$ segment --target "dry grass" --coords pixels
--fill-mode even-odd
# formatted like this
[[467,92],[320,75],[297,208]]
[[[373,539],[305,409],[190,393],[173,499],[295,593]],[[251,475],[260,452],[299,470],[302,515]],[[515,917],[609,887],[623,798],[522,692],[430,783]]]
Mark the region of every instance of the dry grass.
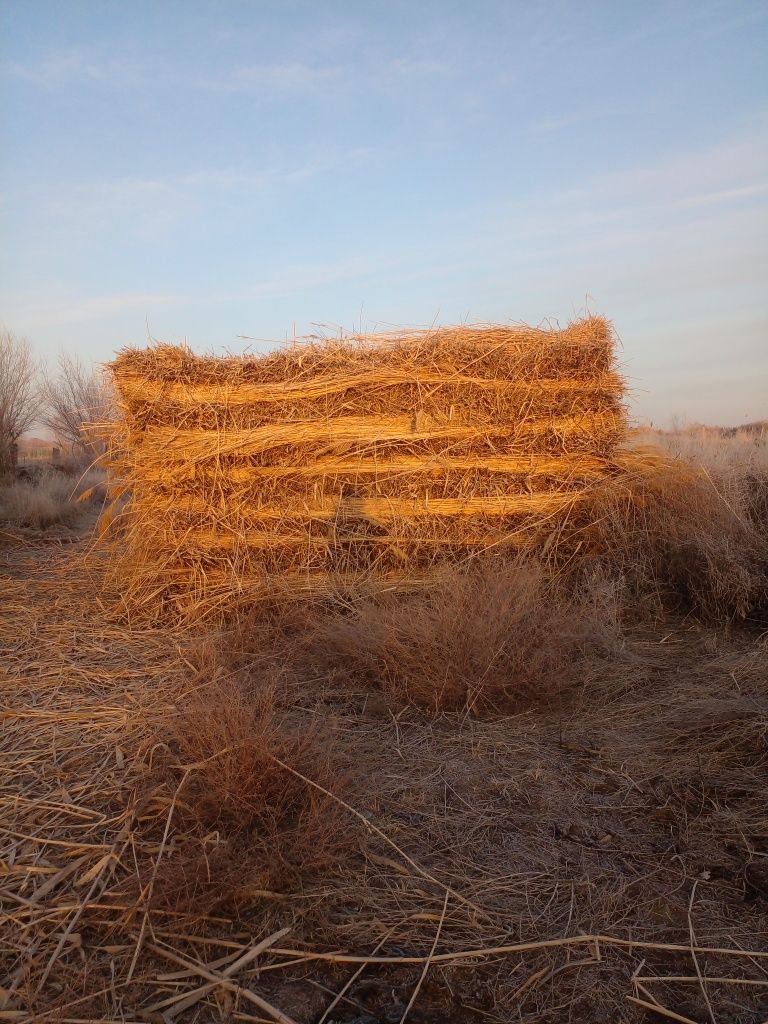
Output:
[[768,473],[768,424],[754,424],[752,428],[730,429],[695,426],[668,431],[661,431],[644,428],[639,432],[642,439],[659,447],[681,462],[705,468],[714,476],[722,480],[742,480],[746,477]]
[[650,435],[654,443],[685,465],[694,466],[708,476],[732,511],[768,542],[768,423],[756,423],[747,428],[725,430],[703,427],[684,429],[668,433],[658,432]]
[[55,497],[49,490],[36,487],[26,483],[16,483],[0,489],[0,521],[3,525],[44,530],[56,525],[69,525],[76,519],[77,511],[68,500]]
[[763,422],[739,429],[710,428],[701,426],[669,432],[646,432],[647,438],[658,447],[672,455],[674,459],[683,464],[696,467],[711,478],[727,503],[735,512],[754,526],[764,537],[768,537],[768,423]]
[[433,712],[460,711],[478,714],[490,711],[519,711],[534,704],[549,705],[577,680],[585,678],[596,657],[614,648],[617,641],[617,610],[610,584],[594,579],[573,594],[547,576],[542,567],[529,559],[485,559],[481,563],[443,574],[440,586],[418,595],[362,600],[349,610],[324,618],[317,627],[311,644],[319,658],[336,677],[379,690],[398,706],[408,700]]
[[671,461],[629,473],[609,486],[596,489],[590,510],[572,521],[573,532],[565,549],[573,553],[575,568],[586,554],[588,563],[597,562],[605,573],[624,584],[635,615],[641,606],[659,616],[664,610],[692,611],[716,623],[753,618],[764,621],[768,606],[768,531],[762,509],[768,489],[768,474],[758,474],[752,469],[732,467],[728,473],[712,473],[703,465]]
[[40,474],[34,481],[19,481],[0,487],[0,524],[28,529],[45,530],[58,525],[69,526],[77,520],[79,510],[73,500],[74,481],[66,475],[53,471]]
[[94,469],[71,474],[47,467],[38,467],[31,475],[0,487],[0,527],[4,527],[3,534],[7,538],[15,536],[7,530],[44,532],[56,527],[72,527],[76,525],[84,512],[101,506],[105,498],[104,474],[102,470]]

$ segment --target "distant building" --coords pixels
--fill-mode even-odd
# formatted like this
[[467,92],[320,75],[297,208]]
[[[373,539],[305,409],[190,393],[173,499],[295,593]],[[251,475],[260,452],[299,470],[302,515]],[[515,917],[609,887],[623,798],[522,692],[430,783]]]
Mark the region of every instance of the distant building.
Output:
[[17,453],[18,466],[33,463],[56,463],[60,461],[62,456],[62,446],[54,440],[34,437],[21,437],[17,443],[18,455]]

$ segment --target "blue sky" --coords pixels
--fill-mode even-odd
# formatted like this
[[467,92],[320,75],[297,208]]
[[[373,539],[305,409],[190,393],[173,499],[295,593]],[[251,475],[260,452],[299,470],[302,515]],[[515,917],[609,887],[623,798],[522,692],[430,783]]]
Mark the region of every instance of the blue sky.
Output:
[[102,362],[118,347],[148,339],[187,340],[197,351],[243,350],[242,336],[278,340],[319,322],[347,327],[477,320],[566,320],[588,309],[611,316],[619,330],[637,418],[735,423],[768,416],[768,8],[765,2],[485,2],[186,0],[3,1],[0,5],[0,191],[2,195],[0,320],[50,359],[62,348]]

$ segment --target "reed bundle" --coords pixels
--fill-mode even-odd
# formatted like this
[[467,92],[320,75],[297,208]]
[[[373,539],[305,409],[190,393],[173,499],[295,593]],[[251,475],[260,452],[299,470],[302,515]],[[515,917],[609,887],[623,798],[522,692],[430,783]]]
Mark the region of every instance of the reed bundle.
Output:
[[544,542],[595,483],[616,471],[616,449],[626,434],[622,379],[615,369],[613,332],[607,320],[593,316],[559,330],[511,326],[468,326],[337,339],[311,339],[259,357],[198,358],[185,348],[164,345],[122,352],[111,366],[122,415],[111,450],[113,475],[131,498],[120,516],[123,532],[119,571],[131,608],[157,608],[172,602],[180,612],[198,611],[293,580],[300,590],[333,586],[341,578],[413,582],[434,565],[498,545]]

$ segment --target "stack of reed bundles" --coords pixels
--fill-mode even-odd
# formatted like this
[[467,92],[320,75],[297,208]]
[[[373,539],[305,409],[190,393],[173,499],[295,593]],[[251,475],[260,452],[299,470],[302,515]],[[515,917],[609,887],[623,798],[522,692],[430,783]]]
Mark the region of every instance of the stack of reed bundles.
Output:
[[615,369],[613,329],[605,319],[591,316],[560,330],[516,326],[465,326],[330,340],[313,338],[261,356],[197,357],[185,348],[164,345],[123,351],[110,366],[123,415],[112,441],[112,474],[130,500],[123,511],[118,573],[128,606],[156,610],[172,604],[183,614],[199,614],[290,587],[294,593],[319,592],[364,580],[383,586],[414,585],[440,564],[492,548],[548,543],[593,485],[615,471],[614,455],[626,432],[622,379]]

